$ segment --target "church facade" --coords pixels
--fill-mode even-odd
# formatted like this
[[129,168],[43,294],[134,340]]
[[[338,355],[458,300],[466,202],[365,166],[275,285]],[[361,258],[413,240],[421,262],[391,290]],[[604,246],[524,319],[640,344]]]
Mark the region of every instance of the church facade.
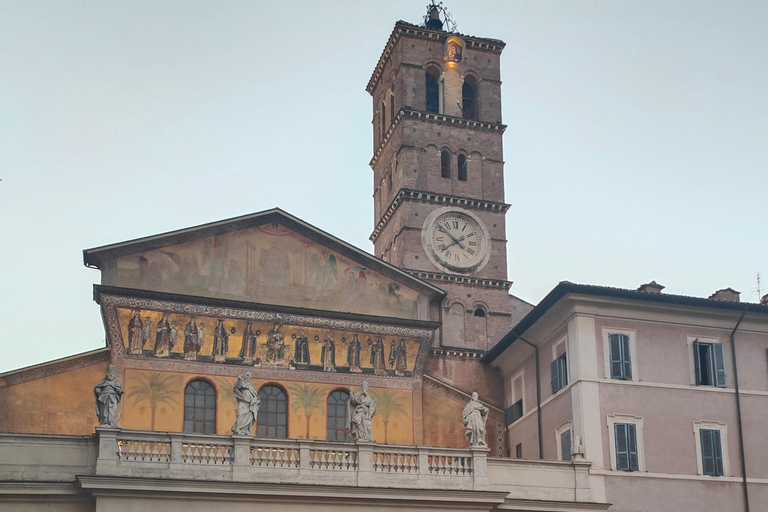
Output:
[[[84,264],[102,272],[93,292],[104,322],[107,347],[0,375],[0,494],[11,510],[129,511],[141,508],[194,511],[226,506],[228,510],[313,508],[317,510],[499,510],[574,511],[695,509],[690,503],[715,503],[725,510],[743,495],[764,496],[768,487],[768,468],[758,461],[739,471],[744,449],[760,450],[759,436],[734,411],[718,414],[741,397],[737,379],[721,380],[747,365],[750,411],[766,410],[768,368],[760,378],[755,353],[768,347],[768,305],[735,303],[733,296],[682,300],[645,290],[622,293],[563,283],[535,308],[511,294],[507,271],[500,66],[504,42],[445,31],[435,6],[422,26],[397,21],[366,88],[373,100],[374,257],[282,210],[275,209],[84,251]],[[680,455],[699,464],[698,474],[682,462],[660,468],[666,430],[645,402],[663,400],[648,390],[663,388],[665,374],[651,354],[661,332],[667,350],[683,335],[682,359],[689,349],[693,383],[672,381],[675,408],[689,402],[688,387],[707,386],[699,411],[690,411],[678,423],[692,422],[695,440],[676,439]],[[726,331],[744,310],[749,347],[739,364],[725,356]],[[672,493],[687,492],[691,501],[666,499]],[[688,325],[677,333],[657,326]],[[759,411],[747,423],[760,422]]]

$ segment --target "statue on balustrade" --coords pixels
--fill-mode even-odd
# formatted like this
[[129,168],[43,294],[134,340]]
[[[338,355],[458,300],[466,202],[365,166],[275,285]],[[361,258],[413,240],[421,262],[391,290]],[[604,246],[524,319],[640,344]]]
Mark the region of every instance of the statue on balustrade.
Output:
[[375,413],[377,400],[371,397],[368,392],[369,387],[367,382],[363,380],[361,393],[355,393],[350,387],[350,396],[348,402],[346,422],[347,433],[356,441],[368,442],[375,443],[372,433],[372,419]]
[[237,401],[237,416],[231,430],[234,435],[253,436],[253,427],[256,423],[260,401],[258,394],[251,384],[251,372],[246,372],[244,376],[238,377],[233,389],[234,394]]
[[463,423],[466,429],[465,435],[470,447],[486,447],[486,425],[489,409],[479,402],[478,396],[477,392],[473,392],[470,402],[465,407],[463,411]]
[[97,415],[100,426],[117,427],[117,407],[123,396],[123,389],[114,374],[116,368],[110,364],[107,368],[107,373],[104,379],[102,379],[94,389]]

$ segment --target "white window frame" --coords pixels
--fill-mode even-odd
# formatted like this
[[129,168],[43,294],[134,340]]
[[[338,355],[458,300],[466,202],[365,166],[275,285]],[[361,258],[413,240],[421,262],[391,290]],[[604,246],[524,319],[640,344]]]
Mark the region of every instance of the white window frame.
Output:
[[612,379],[611,375],[610,360],[611,356],[610,349],[610,334],[623,334],[629,336],[632,379],[623,379],[629,381],[640,381],[637,363],[637,342],[636,344],[637,335],[635,330],[619,328],[602,327],[603,348],[603,352],[605,379],[612,380],[620,380],[618,379]]
[[[687,335],[687,347],[689,359],[689,374],[690,384],[697,387],[721,389],[727,389],[725,388],[717,388],[714,384],[711,386],[698,386],[696,383],[696,364],[694,359],[695,357],[693,347],[694,340],[704,344],[713,344],[717,343],[722,344],[725,350],[725,347],[721,340],[716,338],[692,335]],[[726,364],[726,380],[728,373]]]
[[623,414],[609,414],[607,417],[607,423],[609,443],[611,469],[617,472],[617,460],[615,440],[615,424],[635,424],[635,429],[637,446],[636,446],[638,457],[638,472],[645,472],[644,448],[643,433],[643,418],[639,416]]
[[[693,428],[695,440],[697,465],[697,474],[701,476],[708,476],[714,478],[731,477],[729,461],[727,437],[727,425],[723,423],[714,421],[701,420],[693,422]],[[701,449],[701,437],[700,432],[702,429],[707,430],[716,430],[720,431],[720,435],[721,451],[723,463],[723,476],[704,475],[703,470],[703,465]]]
[[[507,407],[510,407],[515,404],[518,400],[522,400],[522,409],[520,418],[509,424],[512,425],[516,423],[524,417],[526,409],[525,390],[525,370],[521,369],[510,378],[510,401]],[[515,392],[515,382],[518,378],[521,379],[521,390],[522,396],[517,396]]]
[[571,460],[573,459],[574,443],[574,436],[573,432],[572,421],[568,420],[562,424],[556,429],[555,433],[556,437],[557,455],[557,460],[563,461],[562,447],[561,440],[561,434],[568,430],[570,431],[571,445]]
[[[565,389],[571,384],[572,376],[571,370],[569,349],[567,341],[567,334],[560,339],[552,344],[552,361],[555,361],[558,357],[557,355],[558,349],[561,344],[564,346],[564,350],[566,365],[566,383],[559,390],[552,394],[552,396],[558,394]],[[552,376],[550,374],[550,381]]]

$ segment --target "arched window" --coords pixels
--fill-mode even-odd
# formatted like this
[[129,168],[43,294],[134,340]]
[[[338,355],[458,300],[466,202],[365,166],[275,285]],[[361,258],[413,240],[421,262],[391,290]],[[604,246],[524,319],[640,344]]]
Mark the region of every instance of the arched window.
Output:
[[457,158],[458,164],[458,170],[457,172],[459,181],[467,181],[467,159],[465,155],[460,153]]
[[382,143],[386,133],[386,127],[387,129],[386,120],[386,106],[385,102],[382,102],[381,109],[381,135]]
[[329,395],[327,401],[327,441],[353,441],[346,430],[346,417],[349,397],[349,393],[343,390],[336,390]]
[[395,99],[394,94],[390,94],[390,123],[391,125],[394,121],[395,115]]
[[443,150],[441,153],[441,178],[451,178],[451,161],[450,154],[448,150]]
[[272,385],[265,385],[259,392],[259,396],[261,401],[257,417],[257,436],[267,438],[276,438],[283,439],[287,438],[287,400],[285,392],[279,387]]
[[434,67],[429,67],[426,71],[426,111],[430,113],[440,113],[440,86],[439,82],[440,72],[438,68]]
[[467,119],[477,119],[477,81],[473,76],[469,75],[465,78],[462,88],[462,107],[463,117]]
[[213,386],[207,382],[202,380],[193,380],[185,387],[184,410],[184,424],[183,431],[191,433],[216,434],[216,392]]
[[486,313],[485,310],[480,307],[477,307],[474,311],[474,316],[477,317],[486,317]]

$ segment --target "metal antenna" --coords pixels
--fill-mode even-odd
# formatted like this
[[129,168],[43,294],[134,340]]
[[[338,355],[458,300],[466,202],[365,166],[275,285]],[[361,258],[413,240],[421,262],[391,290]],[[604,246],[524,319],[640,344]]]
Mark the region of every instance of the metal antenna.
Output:
[[[442,1],[431,0],[431,3],[426,6],[427,13],[423,17],[424,20],[423,27],[428,28],[442,30],[449,32],[458,33],[458,28],[450,12],[445,7]],[[436,23],[440,25],[440,29],[436,24]]]
[[762,296],[761,279],[761,275],[760,273],[756,273],[756,288],[752,290],[756,292],[758,296],[758,302],[761,300]]

